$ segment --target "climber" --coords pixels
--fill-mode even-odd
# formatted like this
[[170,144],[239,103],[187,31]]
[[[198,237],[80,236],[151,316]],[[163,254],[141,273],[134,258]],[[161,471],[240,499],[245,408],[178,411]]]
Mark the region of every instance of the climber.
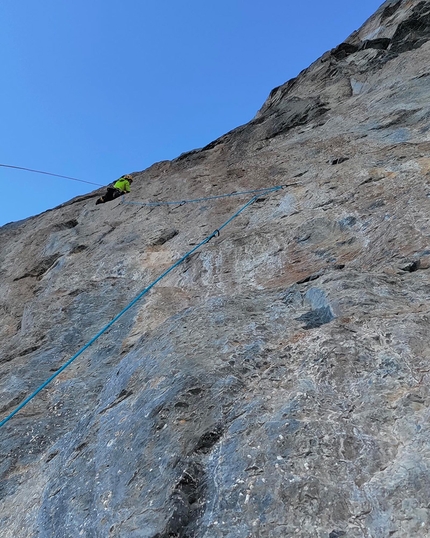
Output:
[[107,191],[105,195],[97,199],[96,204],[97,205],[101,203],[109,202],[122,195],[130,192],[130,185],[133,180],[131,176],[127,174],[122,176],[116,181],[112,184],[107,187]]

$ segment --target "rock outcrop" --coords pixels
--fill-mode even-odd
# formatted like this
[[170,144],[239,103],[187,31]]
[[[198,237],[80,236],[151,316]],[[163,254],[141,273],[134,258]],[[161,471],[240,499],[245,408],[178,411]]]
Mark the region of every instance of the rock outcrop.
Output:
[[0,419],[4,417],[55,372],[161,273],[233,215],[253,195],[235,196],[173,206],[144,206],[141,201],[193,199],[281,185],[286,188],[263,195],[205,245],[163,279],[0,430],[0,526],[2,538],[102,537],[177,538],[317,537],[322,538],[430,537],[430,333],[429,328],[430,268],[430,1],[393,0],[385,2],[363,27],[292,80],[273,90],[254,119],[202,148],[134,174],[133,192],[125,200],[95,207],[100,190],[38,216],[0,228],[0,373]]

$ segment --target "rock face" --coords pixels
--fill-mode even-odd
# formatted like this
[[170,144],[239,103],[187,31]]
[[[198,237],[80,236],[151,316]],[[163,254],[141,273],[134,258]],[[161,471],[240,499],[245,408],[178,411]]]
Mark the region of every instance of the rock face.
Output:
[[191,199],[287,184],[287,188],[263,195],[159,283],[22,410],[0,428],[0,525],[2,538],[36,537],[243,538],[253,537],[394,538],[430,536],[430,338],[429,334],[430,236],[430,1],[387,1],[363,27],[292,80],[273,91],[254,119],[205,147],[135,174],[132,192],[126,200],[95,207],[100,190],[41,215],[0,228],[0,312],[1,316],[0,411],[4,418],[173,263],[224,223],[251,198],[251,194],[177,205],[145,206],[140,201]]

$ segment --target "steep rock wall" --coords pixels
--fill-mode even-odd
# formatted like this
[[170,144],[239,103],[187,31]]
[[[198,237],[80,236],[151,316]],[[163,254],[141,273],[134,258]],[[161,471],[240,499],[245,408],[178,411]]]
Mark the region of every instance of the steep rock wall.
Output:
[[[430,472],[429,389],[430,145],[429,1],[387,1],[359,31],[271,94],[254,119],[203,148],[134,174],[133,192],[125,201],[180,200],[280,185],[288,187],[263,196],[159,284],[51,384],[0,429],[0,528],[3,537],[230,537],[428,537],[429,529]],[[54,372],[164,270],[225,221],[252,196],[228,197],[197,204],[153,207],[115,203],[95,207],[99,190],[41,215],[0,228],[0,372],[0,409],[2,418]]]

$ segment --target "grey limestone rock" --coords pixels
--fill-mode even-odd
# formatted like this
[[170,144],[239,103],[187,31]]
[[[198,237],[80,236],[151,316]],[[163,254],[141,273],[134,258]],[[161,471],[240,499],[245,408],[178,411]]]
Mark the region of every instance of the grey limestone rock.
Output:
[[389,0],[355,33],[292,80],[273,90],[254,119],[205,146],[135,174],[130,201],[184,200],[283,185],[284,189],[264,194],[217,234],[213,233],[253,196],[222,197],[194,204],[147,206],[115,202],[95,207],[99,191],[75,199],[41,215],[0,228],[0,419],[5,417],[85,345],[163,272],[212,233],[214,237],[151,289],[0,430],[0,535],[4,538],[134,537],[139,538],[427,538],[430,534],[430,313],[430,80],[429,1]]

